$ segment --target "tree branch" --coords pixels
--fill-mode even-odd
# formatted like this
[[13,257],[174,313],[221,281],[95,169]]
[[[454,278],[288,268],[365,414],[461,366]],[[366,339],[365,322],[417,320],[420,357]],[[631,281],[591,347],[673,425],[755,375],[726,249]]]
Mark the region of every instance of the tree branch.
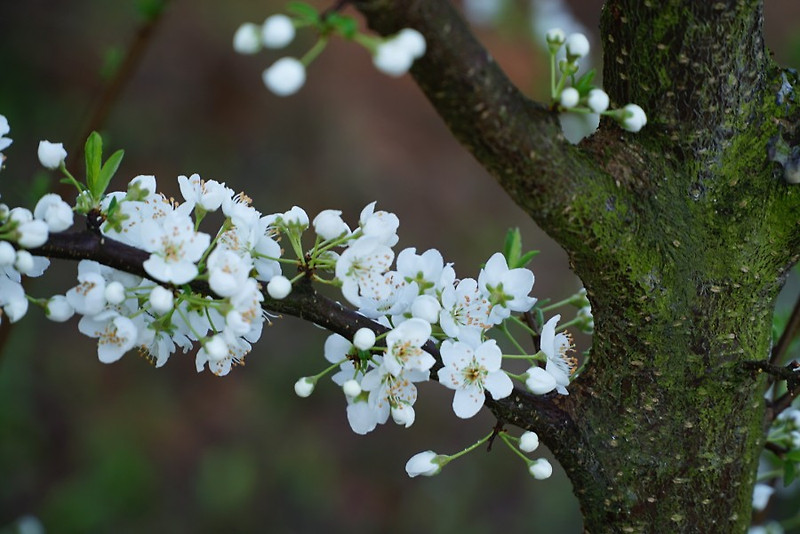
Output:
[[[578,433],[566,408],[560,403],[561,397],[556,394],[537,396],[515,389],[511,397],[496,401],[487,396],[487,406],[499,420],[539,433],[544,443],[554,451],[573,451],[577,449]],[[293,285],[292,291],[284,300],[271,299],[264,290],[263,308],[267,311],[294,316],[316,324],[351,340],[358,329],[367,327],[379,334],[389,332],[388,328],[316,292],[309,278],[303,278]],[[151,255],[147,252],[88,230],[80,232],[51,233],[48,240],[42,247],[30,249],[31,254],[59,259],[78,260],[93,260],[110,267],[146,278],[150,278],[142,265]],[[438,348],[430,340],[422,347],[436,359],[431,375],[435,379],[438,369],[442,368],[442,360]],[[204,294],[214,295],[205,281],[194,281],[189,285],[195,290]]]
[[[572,216],[577,198],[588,199],[596,206],[603,206],[616,187],[611,179],[581,150],[564,140],[555,112],[525,97],[508,79],[494,60],[476,39],[448,0],[401,1],[385,0],[355,0],[354,5],[366,18],[371,28],[387,36],[407,26],[422,32],[427,42],[427,53],[415,63],[411,71],[419,86],[455,136],[499,182],[512,198],[548,233],[570,250],[587,247],[585,218]],[[587,210],[586,217],[600,217],[599,210]]]

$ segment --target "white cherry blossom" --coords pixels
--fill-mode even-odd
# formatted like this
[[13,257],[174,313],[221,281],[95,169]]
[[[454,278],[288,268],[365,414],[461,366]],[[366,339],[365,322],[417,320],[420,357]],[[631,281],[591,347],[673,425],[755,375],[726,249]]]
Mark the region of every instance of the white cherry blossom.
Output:
[[508,317],[512,311],[521,312],[527,312],[536,303],[536,299],[528,296],[534,284],[534,275],[529,269],[521,268],[509,269],[506,259],[503,254],[498,252],[491,256],[480,273],[477,284],[492,306],[488,321],[494,324],[498,324]]
[[500,367],[502,362],[502,353],[494,340],[488,340],[474,349],[464,342],[445,340],[442,344],[440,350],[444,367],[438,371],[439,382],[446,387],[456,390],[452,405],[456,415],[461,418],[469,418],[475,415],[484,404],[485,398],[484,390],[488,391],[494,399],[504,398],[511,394],[513,387],[511,380]]
[[421,319],[413,318],[402,323],[387,334],[386,339],[388,347],[384,361],[387,370],[394,376],[398,376],[405,370],[412,370],[427,372],[435,362],[435,358],[421,348],[427,342],[431,332],[431,324]]
[[144,262],[144,268],[150,276],[159,281],[177,284],[184,284],[195,278],[198,273],[196,262],[200,259],[203,253],[210,243],[210,235],[194,231],[194,223],[188,216],[174,212],[169,214],[159,223],[152,221],[145,221],[143,232],[146,248],[151,254],[150,258]]

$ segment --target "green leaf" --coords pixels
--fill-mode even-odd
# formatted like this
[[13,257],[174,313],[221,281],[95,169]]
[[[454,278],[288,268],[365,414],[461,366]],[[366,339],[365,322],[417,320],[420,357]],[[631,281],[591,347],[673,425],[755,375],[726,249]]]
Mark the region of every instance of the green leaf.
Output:
[[521,253],[521,233],[518,227],[513,229],[509,229],[506,235],[504,245],[503,254],[505,257],[510,268],[518,261]]
[[596,69],[591,69],[579,78],[574,84],[574,88],[578,90],[581,96],[585,96],[593,88],[592,83],[596,73]]
[[286,10],[293,15],[295,19],[301,22],[313,24],[317,24],[319,21],[319,13],[316,8],[304,2],[294,1],[296,2],[288,2]]
[[105,192],[111,180],[118,169],[119,166],[124,155],[124,150],[116,150],[106,161],[100,170],[99,175],[96,180],[95,185],[91,192],[95,199],[100,199]]
[[519,258],[516,264],[508,267],[512,268],[517,268],[524,267],[541,251],[535,250],[527,252]]
[[794,462],[800,462],[800,450],[794,450],[787,452],[784,456],[785,459]]
[[102,161],[102,137],[94,130],[90,135],[86,142],[84,151],[86,167],[86,182],[90,191],[94,196],[95,186],[96,182],[100,173]]

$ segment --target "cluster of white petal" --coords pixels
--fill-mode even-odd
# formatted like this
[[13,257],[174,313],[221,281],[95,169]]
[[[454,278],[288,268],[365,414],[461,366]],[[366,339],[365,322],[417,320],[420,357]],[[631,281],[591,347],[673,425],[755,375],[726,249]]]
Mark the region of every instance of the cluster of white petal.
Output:
[[[197,346],[196,365],[198,372],[207,368],[217,375],[226,375],[234,364],[242,364],[253,343],[260,338],[264,321],[262,285],[280,274],[281,248],[275,240],[277,214],[264,216],[249,204],[248,198],[213,180],[206,181],[195,175],[178,177],[184,203],[178,203],[157,192],[155,176],[142,175],[131,180],[127,191],[107,194],[100,207],[107,222],[100,227],[104,235],[151,254],[143,265],[147,278],[128,274],[92,261],[82,260],[78,266],[77,284],[62,295],[53,296],[44,304],[47,317],[55,321],[65,321],[75,314],[80,314],[79,331],[98,340],[98,358],[105,363],[115,362],[134,347],[157,367],[163,366],[177,349],[187,352]],[[24,315],[28,302],[20,284],[20,274],[34,276],[42,273],[48,260],[32,257],[23,248],[41,246],[50,232],[62,231],[72,226],[72,209],[56,195],[44,195],[32,213],[20,208],[1,210],[6,216],[0,229],[0,269],[0,305],[12,322]],[[201,221],[208,213],[221,211],[225,221],[214,237],[198,230]],[[199,278],[207,282],[212,295],[200,295],[186,286]]]
[[487,332],[515,312],[528,312],[537,300],[529,296],[534,282],[533,272],[523,268],[510,269],[504,256],[499,252],[489,259],[477,278],[457,279],[455,271],[435,248],[418,254],[415,248],[402,249],[396,256],[392,247],[398,242],[399,219],[392,213],[376,210],[374,201],[362,210],[357,228],[353,231],[339,218],[340,213],[327,210],[315,219],[314,228],[321,239],[340,242],[343,249],[335,258],[334,272],[345,299],[363,315],[374,320],[388,330],[386,335],[359,348],[338,334],[331,335],[325,346],[325,357],[330,363],[340,363],[340,370],[332,379],[346,390],[348,421],[355,432],[363,434],[386,422],[390,414],[397,425],[410,426],[415,420],[416,383],[428,380],[435,360],[428,350],[438,346],[444,367],[438,371],[438,381],[455,392],[452,409],[461,418],[473,417],[483,405],[486,391],[496,400],[507,396],[512,392],[512,379],[501,369],[502,353],[495,341],[486,337]]

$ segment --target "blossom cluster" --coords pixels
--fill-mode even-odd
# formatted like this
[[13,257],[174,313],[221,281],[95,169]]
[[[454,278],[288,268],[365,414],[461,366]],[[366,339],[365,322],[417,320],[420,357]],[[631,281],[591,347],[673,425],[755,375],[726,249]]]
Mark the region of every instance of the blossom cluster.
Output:
[[279,96],[288,96],[295,93],[305,84],[307,68],[327,46],[330,36],[338,36],[362,45],[372,56],[374,65],[379,71],[394,77],[402,76],[409,70],[415,60],[425,54],[426,42],[421,33],[411,28],[405,28],[395,35],[384,38],[358,32],[357,22],[350,17],[334,12],[319,13],[313,6],[295,1],[287,7],[289,14],[275,14],[270,16],[260,25],[250,22],[242,23],[233,35],[233,49],[240,54],[255,54],[264,48],[280,49],[290,45],[295,38],[298,29],[313,29],[318,36],[317,43],[301,57],[283,56],[262,72],[263,82],[270,91]]
[[[595,71],[591,69],[578,79],[579,61],[590,53],[590,45],[586,36],[580,32],[567,35],[559,27],[547,31],[545,38],[550,56],[551,76],[551,96],[554,106],[560,111],[559,118],[564,136],[569,142],[576,144],[584,138],[593,134],[598,128],[601,115],[614,119],[624,129],[631,132],[639,132],[647,123],[646,115],[640,106],[631,103],[618,110],[609,110],[610,98],[603,90],[592,85]],[[563,50],[564,56],[558,63],[559,77],[556,76],[556,58]]]
[[[535,253],[522,254],[519,231],[509,233],[504,252],[493,253],[475,278],[459,278],[437,249],[419,252],[413,247],[395,252],[399,218],[368,203],[352,230],[338,210],[326,209],[312,219],[297,205],[285,212],[264,215],[252,206],[249,198],[218,181],[202,179],[198,174],[177,177],[182,202],[158,192],[155,175],[139,175],[130,180],[125,191],[105,191],[122,158],[122,150],[102,161],[102,139],[94,132],[87,142],[87,176],[84,184],[73,177],[63,164],[67,155],[62,145],[42,140],[38,153],[42,166],[59,170],[78,191],[74,208],[53,193],[43,196],[32,211],[0,205],[0,307],[12,323],[26,314],[29,302],[41,306],[52,321],[65,321],[78,314],[78,331],[96,340],[99,361],[112,364],[133,348],[159,368],[179,349],[184,353],[194,349],[197,372],[208,369],[220,377],[242,363],[261,334],[266,320],[265,299],[285,299],[292,293],[292,284],[301,278],[339,288],[343,297],[361,316],[374,322],[349,339],[333,333],[324,343],[324,357],[331,365],[318,375],[301,378],[295,385],[296,394],[308,397],[321,377],[329,374],[345,393],[347,421],[355,432],[364,435],[390,419],[407,428],[414,423],[418,384],[433,379],[453,392],[452,409],[459,418],[471,418],[481,409],[488,395],[497,400],[511,395],[514,378],[535,394],[564,393],[576,368],[570,336],[556,327],[561,315],[543,321],[543,313],[554,307],[537,309],[538,327],[520,320],[515,314],[531,313],[538,300],[530,296],[535,275],[524,266]],[[50,260],[30,254],[29,248],[48,252],[49,241],[72,227],[74,214],[84,215],[92,232],[142,257],[125,272],[86,258],[78,263],[77,283],[63,294],[40,300],[25,294],[21,277],[42,275]],[[539,350],[527,353],[506,326],[508,322],[541,339]],[[502,368],[506,358],[529,362],[529,371],[516,375]],[[539,479],[550,475],[549,463],[527,461],[532,474]],[[495,334],[503,333],[522,354],[505,354]],[[530,435],[518,447],[506,436],[502,437],[516,452],[533,450]],[[585,296],[578,295],[561,303],[585,306]],[[293,281],[283,275],[282,263],[297,271]],[[304,247],[305,231],[313,229],[313,246]]]

